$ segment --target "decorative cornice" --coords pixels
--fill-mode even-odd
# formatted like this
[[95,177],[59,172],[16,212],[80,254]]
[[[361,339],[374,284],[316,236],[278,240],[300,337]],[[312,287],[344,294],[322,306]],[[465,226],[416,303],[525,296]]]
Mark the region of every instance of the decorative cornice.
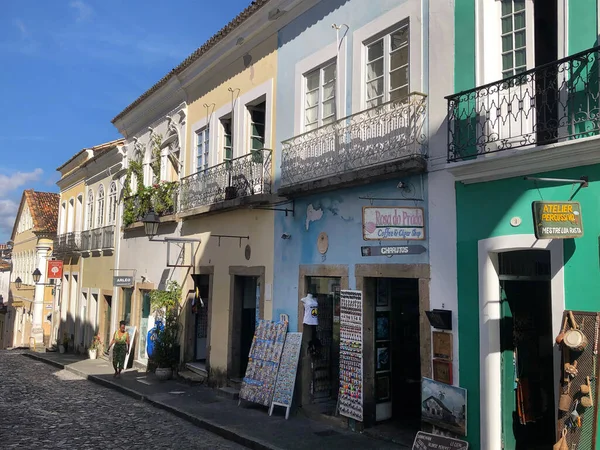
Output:
[[531,174],[596,164],[600,163],[600,135],[586,138],[552,144],[537,146],[533,148],[523,148],[516,150],[506,150],[493,154],[479,156],[476,160],[456,163],[449,163],[445,166],[449,172],[453,174],[457,181],[467,184],[485,182]]

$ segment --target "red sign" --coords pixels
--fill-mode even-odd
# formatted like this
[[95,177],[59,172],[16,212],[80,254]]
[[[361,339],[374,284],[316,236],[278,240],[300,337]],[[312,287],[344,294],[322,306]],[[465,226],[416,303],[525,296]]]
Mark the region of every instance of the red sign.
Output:
[[49,260],[47,263],[47,278],[50,279],[60,279],[62,278],[63,270],[63,261],[57,260]]

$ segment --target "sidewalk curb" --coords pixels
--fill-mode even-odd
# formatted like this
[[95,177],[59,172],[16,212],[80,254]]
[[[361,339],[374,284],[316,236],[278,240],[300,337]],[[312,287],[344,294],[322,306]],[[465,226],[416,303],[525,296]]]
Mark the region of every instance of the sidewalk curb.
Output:
[[194,415],[180,409],[153,399],[138,392],[94,375],[87,374],[70,366],[43,357],[26,351],[23,355],[31,359],[42,362],[60,369],[65,370],[88,380],[104,387],[118,391],[137,400],[145,402],[159,409],[164,410],[225,439],[239,444],[254,450],[284,450],[279,447],[274,446],[251,437],[227,427],[219,425],[213,422]]

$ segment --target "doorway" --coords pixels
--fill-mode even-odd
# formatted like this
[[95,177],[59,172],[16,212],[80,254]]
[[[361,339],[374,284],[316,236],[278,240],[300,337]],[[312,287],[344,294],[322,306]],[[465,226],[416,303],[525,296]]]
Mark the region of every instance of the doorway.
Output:
[[551,295],[550,252],[545,250],[524,250],[503,253],[499,254],[501,314],[500,325],[502,397],[502,431],[505,447],[517,450],[530,450],[550,448],[555,443],[554,376]]
[[410,440],[414,438],[413,431],[420,430],[421,414],[421,360],[419,286],[418,279],[400,278],[376,278],[374,342],[375,386],[375,422],[383,422],[385,427],[408,432]]
[[252,344],[258,316],[258,309],[260,302],[260,291],[259,278],[256,276],[244,276],[234,275],[234,293],[233,297],[234,305],[232,312],[233,316],[231,334],[232,338],[231,349],[232,356],[229,377],[235,379],[240,379],[244,377],[248,362],[248,357]]
[[104,336],[104,350],[108,355],[108,345],[111,340],[110,330],[111,332],[111,324],[112,302],[112,296],[108,295],[103,295],[102,305],[103,315],[103,325],[102,336]]
[[147,364],[148,360],[147,345],[147,339],[148,331],[154,327],[154,320],[151,316],[151,300],[149,291],[144,290],[140,290],[141,299],[140,324],[139,341],[138,358],[143,364]]
[[210,275],[198,275],[194,278],[195,282],[195,296],[202,300],[193,305],[193,311],[195,311],[195,323],[194,328],[195,332],[194,349],[194,360],[200,362],[206,362],[208,351],[208,321],[209,299],[209,287]]

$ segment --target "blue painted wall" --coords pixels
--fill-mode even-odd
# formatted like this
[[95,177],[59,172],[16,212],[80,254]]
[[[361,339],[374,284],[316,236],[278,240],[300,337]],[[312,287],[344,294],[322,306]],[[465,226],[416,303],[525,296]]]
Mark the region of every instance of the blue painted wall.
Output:
[[[354,264],[363,264],[401,263],[405,264],[420,263],[428,263],[428,252],[418,255],[362,257],[361,246],[368,245],[403,245],[408,241],[364,241],[362,230],[362,206],[371,206],[370,200],[358,197],[371,197],[402,198],[402,191],[397,188],[399,179],[354,188],[339,190],[296,200],[294,217],[280,213],[275,217],[275,256],[273,296],[273,318],[283,313],[288,314],[290,318],[290,331],[296,331],[298,320],[298,298],[299,266],[317,264],[337,264],[348,265],[349,275],[349,285],[351,289],[355,287]],[[413,188],[413,192],[403,194],[411,198],[424,198],[425,201],[404,200],[384,201],[374,201],[372,206],[387,207],[398,206],[426,208],[426,192],[421,194],[427,183],[421,184],[421,176],[401,178],[403,182],[407,183]],[[318,252],[317,241],[320,232],[327,232],[329,240],[329,247],[325,256]],[[410,242],[428,247],[427,240]],[[288,239],[281,239],[283,232],[292,236]],[[425,210],[425,232],[427,237],[427,215]]]

